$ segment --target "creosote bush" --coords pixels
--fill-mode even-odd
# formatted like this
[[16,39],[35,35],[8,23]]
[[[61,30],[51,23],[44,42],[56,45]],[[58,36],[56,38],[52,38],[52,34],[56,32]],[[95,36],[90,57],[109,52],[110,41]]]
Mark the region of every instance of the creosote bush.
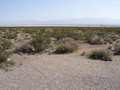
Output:
[[6,30],[0,30],[0,37],[7,39],[15,39],[17,36],[18,31],[16,30],[12,30],[8,29]]
[[0,69],[4,69],[9,65],[7,59],[8,61],[8,58],[10,54],[5,51],[10,48],[11,44],[12,43],[8,40],[1,38],[0,41]]
[[43,51],[49,47],[50,42],[50,38],[47,34],[43,33],[41,33],[33,35],[32,45],[33,47],[33,51],[36,53]]
[[94,60],[99,59],[105,61],[112,61],[112,55],[110,51],[108,50],[95,50],[91,51],[91,53],[87,56],[91,59],[96,59]]
[[104,40],[102,39],[103,38],[97,35],[94,35],[94,36],[88,39],[88,43],[91,44],[95,45],[96,44],[103,44],[104,42]]
[[114,42],[113,46],[113,50],[115,55],[120,55],[120,40],[118,40]]
[[9,54],[5,51],[10,48],[11,44],[12,43],[8,40],[1,38],[0,41],[0,63],[3,62],[5,62],[7,59],[9,55]]
[[11,41],[7,39],[3,38],[0,38],[0,69],[3,69],[8,71],[9,68],[14,65],[15,62],[9,59],[8,61],[9,55],[12,53],[8,53],[7,50],[10,49],[11,45]]
[[63,42],[59,44],[56,49],[54,53],[59,54],[71,53],[75,51],[75,49],[76,51],[78,47],[77,43],[73,42]]
[[9,55],[9,54],[3,51],[3,53],[1,50],[0,55],[0,63],[5,62],[6,62]]
[[11,45],[11,41],[6,39],[0,38],[0,51],[3,51],[10,48]]

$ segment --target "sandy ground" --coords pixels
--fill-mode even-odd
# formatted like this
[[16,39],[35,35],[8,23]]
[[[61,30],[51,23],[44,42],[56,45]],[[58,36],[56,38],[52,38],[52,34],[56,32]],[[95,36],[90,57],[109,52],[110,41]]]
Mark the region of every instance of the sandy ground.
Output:
[[99,61],[91,60],[90,60],[85,57],[83,57],[78,54],[58,55],[44,55],[46,54],[42,55],[17,55],[13,55],[12,58],[18,60],[16,61],[20,61],[17,63],[23,63],[23,65],[14,67],[13,71],[6,72],[2,71],[0,71],[0,90],[120,90],[120,57],[116,56],[112,62],[108,61],[108,62],[97,60]]

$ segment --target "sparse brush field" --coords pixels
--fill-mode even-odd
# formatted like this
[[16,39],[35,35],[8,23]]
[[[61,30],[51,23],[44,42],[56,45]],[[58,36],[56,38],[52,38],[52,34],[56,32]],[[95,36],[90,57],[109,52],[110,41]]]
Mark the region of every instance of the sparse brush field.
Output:
[[[0,84],[1,90],[120,90],[120,28],[116,27],[0,27],[0,79],[1,83]],[[8,70],[13,70],[7,73],[3,71],[10,71]]]
[[[88,57],[91,58],[93,57],[99,59],[103,59],[104,61],[104,58],[109,57],[110,60],[112,60],[110,57],[112,56],[105,56],[109,54],[104,52],[100,50],[94,51],[94,55],[92,55],[93,53],[92,53],[93,51],[87,50],[85,47],[83,51],[82,45],[97,46],[95,45],[102,46],[102,45],[104,46],[108,49],[110,49],[107,51],[114,53],[110,55],[120,55],[120,28],[118,27],[0,27],[0,64],[3,64],[3,62],[7,62],[7,60],[11,54],[18,53],[34,54],[39,53],[39,54],[44,53],[53,54],[57,54],[74,53],[72,52],[78,53],[83,55],[87,55],[87,53],[88,53],[92,56]],[[91,51],[92,54],[90,54]],[[104,57],[103,56],[104,54]]]

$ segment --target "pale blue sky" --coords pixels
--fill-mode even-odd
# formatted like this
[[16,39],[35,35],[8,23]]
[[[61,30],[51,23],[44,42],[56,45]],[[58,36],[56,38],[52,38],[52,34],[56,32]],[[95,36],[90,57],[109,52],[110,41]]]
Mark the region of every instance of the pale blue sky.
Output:
[[[102,22],[107,24],[106,20],[107,21],[111,21],[111,24],[120,24],[119,19],[120,21],[120,0],[0,0],[0,25],[15,24],[27,24],[27,23],[29,24],[30,22],[34,24],[34,22],[38,24],[44,22],[48,21],[50,24],[50,20],[52,23],[56,23],[54,21],[58,22],[59,24],[59,20],[62,24],[62,21],[69,21],[69,25],[70,24],[74,24],[76,19],[78,25],[83,23],[81,21],[79,24],[78,20],[87,20],[83,24],[94,24],[92,23],[90,23],[90,20],[97,20],[93,23],[100,24],[102,24]],[[73,19],[74,21],[73,23],[72,21]],[[71,23],[70,22],[71,20]],[[89,20],[89,23],[88,22]]]

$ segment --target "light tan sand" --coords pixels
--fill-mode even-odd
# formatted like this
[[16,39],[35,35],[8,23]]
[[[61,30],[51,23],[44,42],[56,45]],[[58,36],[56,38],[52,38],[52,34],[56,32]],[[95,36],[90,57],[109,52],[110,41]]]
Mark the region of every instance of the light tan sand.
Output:
[[13,55],[12,58],[17,60],[18,61],[23,63],[23,65],[19,67],[18,66],[14,67],[14,70],[9,72],[6,72],[0,71],[0,90],[120,90],[120,57],[114,57],[114,59],[112,62],[108,62],[97,60],[99,61],[92,60],[86,59],[88,58],[83,57],[78,54],[60,55],[47,55],[43,54],[45,55],[29,55],[31,56],[25,55]]

